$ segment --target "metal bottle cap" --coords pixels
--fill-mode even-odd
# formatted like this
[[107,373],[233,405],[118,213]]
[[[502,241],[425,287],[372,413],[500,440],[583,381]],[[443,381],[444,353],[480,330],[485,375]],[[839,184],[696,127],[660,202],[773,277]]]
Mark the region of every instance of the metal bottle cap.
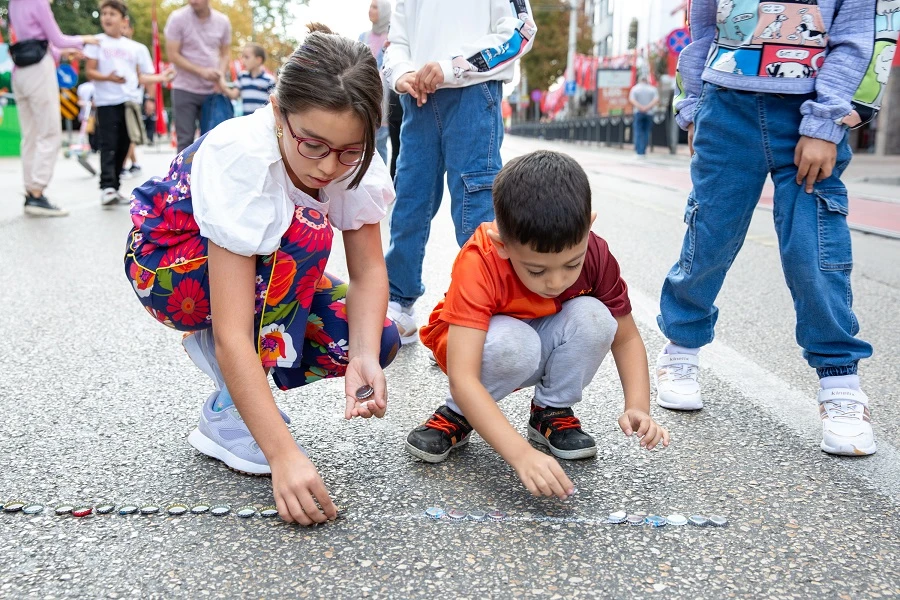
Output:
[[456,521],[463,520],[467,517],[467,513],[465,511],[458,509],[450,509],[447,513],[447,517],[452,520]]
[[54,510],[55,514],[60,516],[70,514],[75,507],[74,505],[65,503],[56,506]]
[[723,527],[727,526],[728,522],[727,518],[723,516],[719,515],[711,515],[709,518],[709,524],[715,527]]
[[71,516],[80,518],[87,517],[93,515],[94,511],[92,506],[81,506],[74,508],[71,512]]
[[480,510],[473,510],[468,513],[468,519],[475,521],[484,521],[487,517],[487,512]]
[[627,513],[624,511],[617,511],[608,515],[606,522],[610,524],[620,524],[625,522],[627,518]]
[[169,504],[166,508],[166,513],[171,516],[180,516],[186,514],[189,510],[187,506],[182,503],[177,502]]
[[370,397],[374,394],[374,390],[372,386],[368,385],[364,385],[357,389],[355,393],[356,399],[360,401],[365,400]]
[[266,518],[272,518],[278,516],[278,509],[274,506],[266,506],[259,511],[260,516]]
[[444,510],[438,507],[431,507],[425,510],[426,516],[432,519],[437,520],[443,518],[445,514]]
[[688,520],[691,525],[701,527],[708,526],[709,520],[706,516],[702,515],[692,515]]
[[2,507],[4,512],[11,513],[17,512],[21,510],[26,506],[26,502],[17,500],[12,500],[5,503]]
[[256,515],[257,511],[256,507],[251,505],[247,505],[238,509],[236,512],[236,515],[241,518],[250,518]]
[[638,515],[628,515],[626,518],[626,522],[630,525],[634,526],[638,526],[643,525],[645,521],[644,518]]
[[209,512],[210,508],[211,508],[209,504],[204,503],[200,503],[195,505],[190,509],[192,514],[203,514]]
[[214,516],[224,516],[228,514],[231,510],[230,506],[226,504],[218,504],[210,507],[210,513]]
[[652,528],[657,528],[665,526],[667,522],[665,518],[657,515],[651,515],[646,518],[647,525],[648,523]]
[[488,512],[487,516],[489,520],[494,521],[502,521],[506,519],[508,515],[504,512],[499,510],[495,510]]
[[683,526],[687,524],[687,518],[680,514],[671,514],[666,517],[667,523],[674,526]]
[[94,507],[94,511],[98,514],[103,514],[103,515],[112,513],[115,509],[115,504],[108,502],[100,502]]
[[154,504],[147,504],[140,507],[140,514],[145,515],[153,515],[159,513],[160,507]]
[[118,510],[118,514],[123,516],[127,515],[131,515],[137,513],[140,509],[139,505],[133,504],[125,504],[120,506]]
[[29,504],[25,506],[22,510],[23,513],[27,515],[33,515],[41,513],[44,509],[43,505],[36,503],[32,503],[34,504]]

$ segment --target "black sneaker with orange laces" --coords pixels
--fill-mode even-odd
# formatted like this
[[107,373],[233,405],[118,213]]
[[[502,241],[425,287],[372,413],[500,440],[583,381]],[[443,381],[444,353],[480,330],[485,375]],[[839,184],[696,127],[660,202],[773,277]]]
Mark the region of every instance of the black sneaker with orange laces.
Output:
[[408,452],[414,456],[426,462],[435,463],[441,462],[447,458],[451,450],[467,443],[472,429],[465,417],[443,405],[424,423],[410,432],[407,439],[406,447]]
[[554,456],[563,459],[580,459],[596,456],[597,448],[594,438],[582,430],[580,421],[574,414],[572,408],[541,408],[532,402],[531,411],[528,427],[528,438],[537,443],[546,446]]

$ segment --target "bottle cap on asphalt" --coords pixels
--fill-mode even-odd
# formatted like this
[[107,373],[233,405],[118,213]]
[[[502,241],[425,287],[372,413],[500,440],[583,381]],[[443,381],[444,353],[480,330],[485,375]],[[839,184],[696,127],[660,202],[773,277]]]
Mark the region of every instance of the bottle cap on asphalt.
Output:
[[626,518],[626,522],[630,525],[635,526],[639,526],[644,524],[645,520],[644,518],[638,515],[628,515]]
[[55,514],[60,516],[70,514],[75,507],[74,505],[66,503],[62,503],[64,504],[57,505],[54,510]]
[[131,515],[137,513],[140,509],[139,505],[133,504],[122,504],[118,510],[118,514],[123,516],[127,515]]
[[687,524],[687,518],[680,514],[671,514],[666,517],[667,523],[674,526],[683,526]]
[[704,515],[692,515],[689,519],[689,523],[694,526],[703,527],[709,525],[709,519]]
[[204,514],[210,510],[210,505],[206,503],[199,503],[191,507],[191,513],[196,515],[197,514]]
[[357,389],[355,395],[357,400],[361,401],[366,399],[370,397],[374,394],[374,390],[372,386],[368,385],[364,385]]
[[145,515],[152,515],[156,514],[160,512],[160,507],[154,504],[145,504],[140,507],[140,514]]
[[241,518],[251,518],[257,514],[257,510],[255,506],[251,505],[247,505],[240,508],[236,511],[236,515]]
[[26,502],[18,500],[11,500],[2,505],[3,511],[8,513],[12,513],[17,512],[21,510],[26,506]]
[[506,519],[508,515],[504,512],[499,510],[495,510],[488,512],[487,516],[489,520],[494,521],[502,521]]
[[606,522],[610,524],[620,524],[625,522],[627,518],[627,513],[624,511],[617,511],[608,515]]
[[667,522],[665,518],[661,516],[657,515],[651,515],[646,518],[646,523],[652,527],[657,528],[665,526]]
[[29,515],[33,515],[41,513],[44,509],[44,505],[36,503],[31,503],[22,508],[22,513]]
[[723,527],[727,526],[728,522],[727,518],[723,516],[719,515],[711,515],[709,518],[709,524],[715,527]]
[[437,521],[445,516],[445,511],[438,507],[429,507],[425,512],[426,516]]
[[487,513],[482,510],[473,510],[468,513],[468,519],[475,521],[484,521],[487,517]]
[[463,520],[467,517],[467,512],[459,509],[450,509],[447,513],[447,517],[452,520],[456,521]]
[[262,508],[259,512],[260,516],[266,518],[273,518],[279,515],[277,507],[273,506],[267,506]]
[[226,504],[215,504],[210,509],[210,513],[214,516],[224,516],[228,514],[231,510],[230,506]]
[[94,509],[97,514],[103,514],[103,515],[112,513],[115,509],[115,504],[108,502],[102,501],[96,505]]
[[180,516],[185,514],[190,510],[185,504],[178,502],[169,504],[166,508],[166,513],[171,516]]
[[80,518],[87,517],[93,515],[94,510],[92,506],[80,506],[74,508],[71,512],[71,516]]

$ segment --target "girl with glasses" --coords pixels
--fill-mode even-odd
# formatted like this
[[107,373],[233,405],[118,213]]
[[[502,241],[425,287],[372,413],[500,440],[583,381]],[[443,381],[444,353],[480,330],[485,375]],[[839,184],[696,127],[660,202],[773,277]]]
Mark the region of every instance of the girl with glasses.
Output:
[[[202,406],[199,425],[187,439],[194,448],[240,472],[271,476],[275,503],[283,519],[309,525],[337,518],[337,511],[316,468],[288,431],[289,418],[277,408],[266,377],[269,373],[282,391],[330,377],[345,377],[345,419],[385,415],[387,393],[383,368],[392,361],[400,345],[396,328],[386,317],[388,285],[378,225],[395,194],[386,167],[374,153],[375,132],[381,121],[382,86],[375,60],[366,45],[332,34],[326,27],[313,23],[308,36],[283,67],[270,104],[243,118],[228,120],[181,152],[174,160],[165,179],[154,178],[134,190],[131,205],[133,228],[128,236],[125,265],[128,278],[145,309],[160,322],[186,333],[183,344],[192,360],[215,381],[216,388]],[[349,282],[325,272],[335,228],[342,232]]]

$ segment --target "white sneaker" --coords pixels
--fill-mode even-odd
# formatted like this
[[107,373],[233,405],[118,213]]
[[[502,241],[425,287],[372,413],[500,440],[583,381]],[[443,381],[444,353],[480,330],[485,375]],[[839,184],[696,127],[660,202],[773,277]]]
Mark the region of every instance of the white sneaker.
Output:
[[688,411],[702,409],[703,405],[698,379],[700,367],[699,356],[692,354],[666,354],[664,349],[657,359],[656,381],[657,395],[657,404],[667,409]]
[[104,207],[112,206],[119,203],[121,197],[116,189],[112,188],[106,188],[101,191],[100,199],[101,205]]
[[819,411],[823,426],[823,439],[820,448],[829,454],[855,456],[874,454],[877,449],[871,424],[867,397],[862,391],[846,388],[819,389],[818,395]]
[[396,325],[400,334],[401,344],[405,345],[417,342],[419,339],[414,311],[412,307],[405,308],[394,302],[389,302],[387,315]]

